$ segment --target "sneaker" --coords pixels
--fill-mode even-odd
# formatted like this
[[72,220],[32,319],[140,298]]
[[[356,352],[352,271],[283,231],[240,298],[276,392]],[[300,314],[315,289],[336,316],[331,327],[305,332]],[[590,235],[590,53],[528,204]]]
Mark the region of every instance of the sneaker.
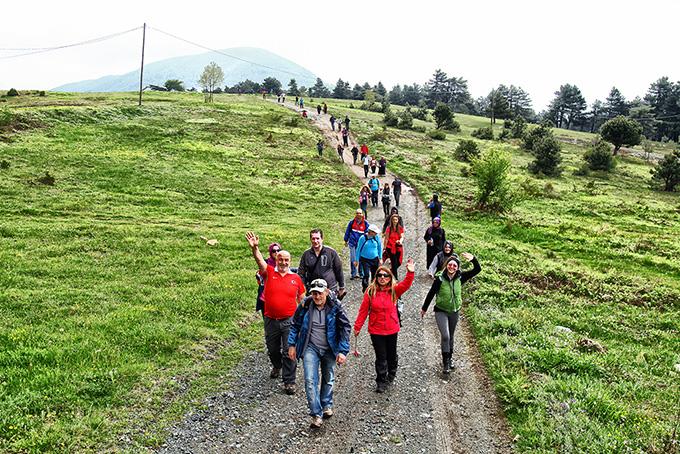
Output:
[[375,391],[377,393],[384,393],[386,390],[386,383],[382,382],[378,382]]
[[334,414],[333,408],[327,408],[323,410],[323,414],[322,415],[323,419],[327,419],[332,417]]
[[280,375],[281,369],[279,368],[273,367],[270,373],[270,377],[271,379],[275,379],[279,377]]
[[319,416],[313,416],[311,420],[310,427],[310,428],[314,429],[318,429],[322,426],[323,422],[323,419]]
[[286,383],[288,384],[284,384],[284,392],[288,395],[294,395],[296,392],[296,388],[295,383]]

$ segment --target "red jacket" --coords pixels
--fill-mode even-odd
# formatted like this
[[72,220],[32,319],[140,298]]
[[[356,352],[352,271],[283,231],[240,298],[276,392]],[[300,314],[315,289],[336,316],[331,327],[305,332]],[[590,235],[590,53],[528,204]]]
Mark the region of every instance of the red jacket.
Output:
[[[389,335],[397,333],[400,331],[399,321],[397,311],[397,306],[391,300],[391,295],[389,291],[378,291],[371,300],[365,292],[354,326],[355,332],[360,332],[367,317],[369,318],[368,329],[369,334],[382,335]],[[414,279],[414,272],[407,272],[406,277],[396,285],[395,292],[398,298],[410,288]]]

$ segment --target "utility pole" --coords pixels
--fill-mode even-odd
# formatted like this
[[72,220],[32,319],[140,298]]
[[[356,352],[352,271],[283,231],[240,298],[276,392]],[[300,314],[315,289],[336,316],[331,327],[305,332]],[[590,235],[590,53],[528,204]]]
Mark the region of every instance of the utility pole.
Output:
[[137,105],[141,106],[142,105],[142,101],[143,79],[144,61],[145,41],[146,23],[144,23],[143,27],[143,31],[142,54],[141,64],[140,75],[139,98],[139,104]]

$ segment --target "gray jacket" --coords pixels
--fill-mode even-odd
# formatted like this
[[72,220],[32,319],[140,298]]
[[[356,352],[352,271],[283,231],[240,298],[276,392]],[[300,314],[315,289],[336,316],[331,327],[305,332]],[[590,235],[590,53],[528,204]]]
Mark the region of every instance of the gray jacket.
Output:
[[306,287],[309,288],[309,284],[315,279],[320,278],[326,281],[329,289],[334,290],[345,287],[341,261],[337,252],[333,249],[329,247],[323,246],[318,257],[312,248],[305,251],[302,255],[297,273],[301,276]]

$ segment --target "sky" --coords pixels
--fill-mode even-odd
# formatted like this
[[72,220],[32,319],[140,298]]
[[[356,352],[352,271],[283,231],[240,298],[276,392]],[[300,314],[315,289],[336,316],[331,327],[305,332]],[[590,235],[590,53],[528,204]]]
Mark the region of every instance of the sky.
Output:
[[[340,78],[352,84],[381,81],[388,89],[397,84],[426,83],[438,67],[451,76],[466,78],[472,97],[484,96],[498,84],[521,86],[532,97],[534,110],[543,110],[563,83],[577,84],[590,105],[596,99],[604,100],[614,85],[630,100],[644,95],[652,82],[665,75],[674,81],[680,81],[680,60],[677,49],[680,2],[673,0],[619,1],[601,0],[544,1],[537,0],[435,1],[402,2],[375,0],[312,1],[202,2],[198,4],[151,1],[120,0],[115,2],[25,0],[2,6],[3,21],[0,30],[0,49],[50,47],[85,41],[148,24],[145,61],[149,62],[206,51],[161,34],[155,28],[217,50],[244,46],[265,48],[312,71],[331,86]],[[16,58],[2,58],[27,52],[0,50],[0,89],[50,89],[62,84],[114,74],[123,74],[139,68],[141,57],[141,30],[102,42]]]

